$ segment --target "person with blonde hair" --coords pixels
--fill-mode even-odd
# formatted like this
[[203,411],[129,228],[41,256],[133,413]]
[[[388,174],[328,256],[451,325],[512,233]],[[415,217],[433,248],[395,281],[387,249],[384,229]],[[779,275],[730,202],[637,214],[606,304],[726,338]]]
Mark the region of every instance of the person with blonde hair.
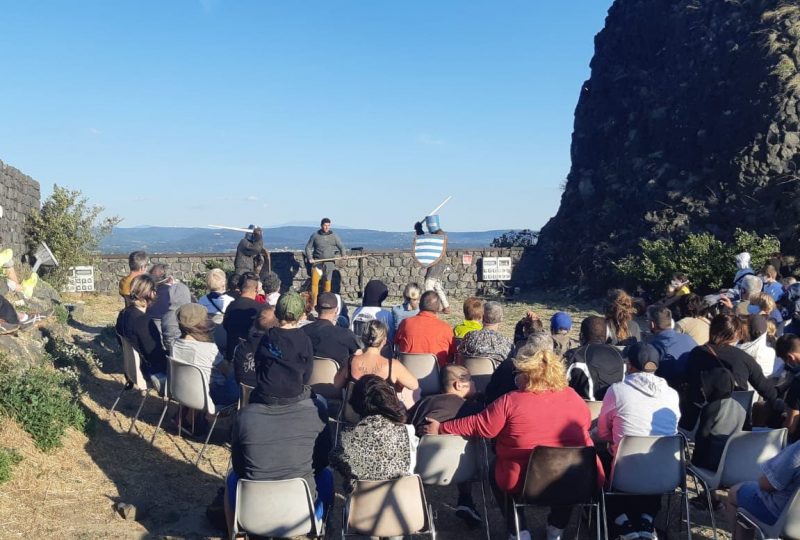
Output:
[[415,316],[419,313],[419,306],[420,298],[422,293],[421,288],[415,281],[406,285],[403,291],[403,303],[393,307],[391,310],[394,318],[395,332],[404,319]]
[[620,289],[613,289],[609,291],[605,307],[605,315],[607,322],[608,329],[607,333],[609,342],[613,345],[628,345],[641,340],[641,330],[638,324],[634,319],[636,313],[636,309],[632,297],[627,293]]
[[214,268],[207,273],[206,280],[209,293],[199,299],[198,303],[207,309],[208,314],[216,324],[221,324],[226,310],[234,298],[226,293],[227,278],[225,273],[222,269]]
[[[589,409],[575,391],[568,386],[564,365],[560,357],[551,350],[541,350],[527,344],[519,350],[514,361],[517,372],[516,379],[518,390],[503,395],[478,414],[441,423],[430,417],[425,434],[450,434],[471,437],[496,438],[496,458],[492,480],[492,486],[509,531],[513,531],[515,522],[512,496],[520,493],[523,487],[528,461],[533,450],[538,446],[566,447],[593,446],[589,433],[591,421]],[[570,508],[552,508],[548,517],[547,540],[561,540],[570,516]],[[530,539],[523,513],[519,513],[521,540]],[[598,466],[598,475],[602,482],[603,470]]]

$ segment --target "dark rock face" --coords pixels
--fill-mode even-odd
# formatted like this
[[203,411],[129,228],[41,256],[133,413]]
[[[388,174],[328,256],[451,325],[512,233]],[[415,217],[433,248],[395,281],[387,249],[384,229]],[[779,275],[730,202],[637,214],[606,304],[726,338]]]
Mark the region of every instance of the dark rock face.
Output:
[[616,0],[609,11],[604,30],[596,38],[591,78],[583,85],[577,107],[571,152],[572,165],[557,215],[543,228],[534,255],[536,270],[554,281],[596,285],[608,280],[611,261],[635,250],[639,238],[679,237],[692,232],[708,231],[725,240],[731,237],[736,227],[779,236],[786,250],[797,250],[800,224],[800,121],[800,8],[797,3],[769,0]]

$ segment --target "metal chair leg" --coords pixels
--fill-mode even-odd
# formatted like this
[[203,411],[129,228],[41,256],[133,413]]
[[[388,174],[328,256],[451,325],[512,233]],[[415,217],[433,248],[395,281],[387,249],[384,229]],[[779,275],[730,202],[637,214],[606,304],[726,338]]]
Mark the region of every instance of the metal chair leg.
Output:
[[169,401],[164,399],[164,406],[160,418],[152,436],[150,442],[151,446],[153,445],[157,434],[162,424],[169,406]]
[[116,411],[115,410],[121,398],[122,394],[126,391],[127,387],[123,387],[121,391],[118,394],[112,406],[109,411],[109,417],[113,416],[114,415]]
[[214,416],[214,419],[210,428],[208,432],[203,446],[196,460],[195,465],[196,466],[198,465],[201,458],[208,444],[208,442],[216,424],[219,415],[218,411]]
[[128,430],[128,433],[131,433],[144,405],[148,395],[148,392],[144,392],[143,395],[142,401],[141,401],[136,413],[134,417]]
[[517,510],[516,504],[513,498],[509,495],[508,497],[511,497],[511,509],[509,510],[513,512],[514,521],[515,525],[516,539],[520,540],[520,533],[521,533],[520,529],[519,516]]
[[688,495],[688,491],[684,489],[682,493],[684,504],[686,511],[687,535],[688,540],[691,540],[692,537],[691,532],[691,525],[689,504]]
[[605,539],[609,539],[607,521],[607,510],[605,497],[605,493],[602,489],[601,492],[602,515],[603,523],[603,530]]
[[488,513],[487,506],[485,489],[483,477],[481,477],[480,484],[482,499],[483,510],[484,526],[486,536],[487,540],[491,540],[490,531],[490,527],[488,519]]

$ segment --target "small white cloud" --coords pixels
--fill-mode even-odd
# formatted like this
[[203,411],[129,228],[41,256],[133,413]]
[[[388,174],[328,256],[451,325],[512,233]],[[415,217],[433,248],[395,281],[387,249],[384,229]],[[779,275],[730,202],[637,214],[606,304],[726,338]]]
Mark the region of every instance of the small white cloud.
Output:
[[258,201],[258,197],[254,195],[250,195],[246,197],[246,201],[255,202],[253,201]]
[[441,146],[447,143],[446,141],[440,138],[434,136],[428,133],[422,133],[417,136],[416,141],[419,144],[426,146]]

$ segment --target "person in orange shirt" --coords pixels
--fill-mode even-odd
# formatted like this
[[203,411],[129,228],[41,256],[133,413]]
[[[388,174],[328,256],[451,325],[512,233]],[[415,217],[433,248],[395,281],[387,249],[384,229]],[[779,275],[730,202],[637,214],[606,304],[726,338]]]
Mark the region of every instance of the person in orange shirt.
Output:
[[147,254],[143,251],[134,251],[129,254],[128,262],[130,270],[130,273],[126,276],[120,279],[119,286],[119,295],[123,298],[126,307],[131,303],[129,296],[131,292],[131,284],[134,278],[145,273],[148,261]]
[[407,353],[429,353],[436,354],[440,368],[445,366],[455,355],[455,341],[453,331],[449,325],[437,317],[437,313],[441,311],[441,306],[439,295],[434,291],[427,291],[421,297],[419,307],[420,311],[418,315],[402,320],[394,338],[397,351]]

